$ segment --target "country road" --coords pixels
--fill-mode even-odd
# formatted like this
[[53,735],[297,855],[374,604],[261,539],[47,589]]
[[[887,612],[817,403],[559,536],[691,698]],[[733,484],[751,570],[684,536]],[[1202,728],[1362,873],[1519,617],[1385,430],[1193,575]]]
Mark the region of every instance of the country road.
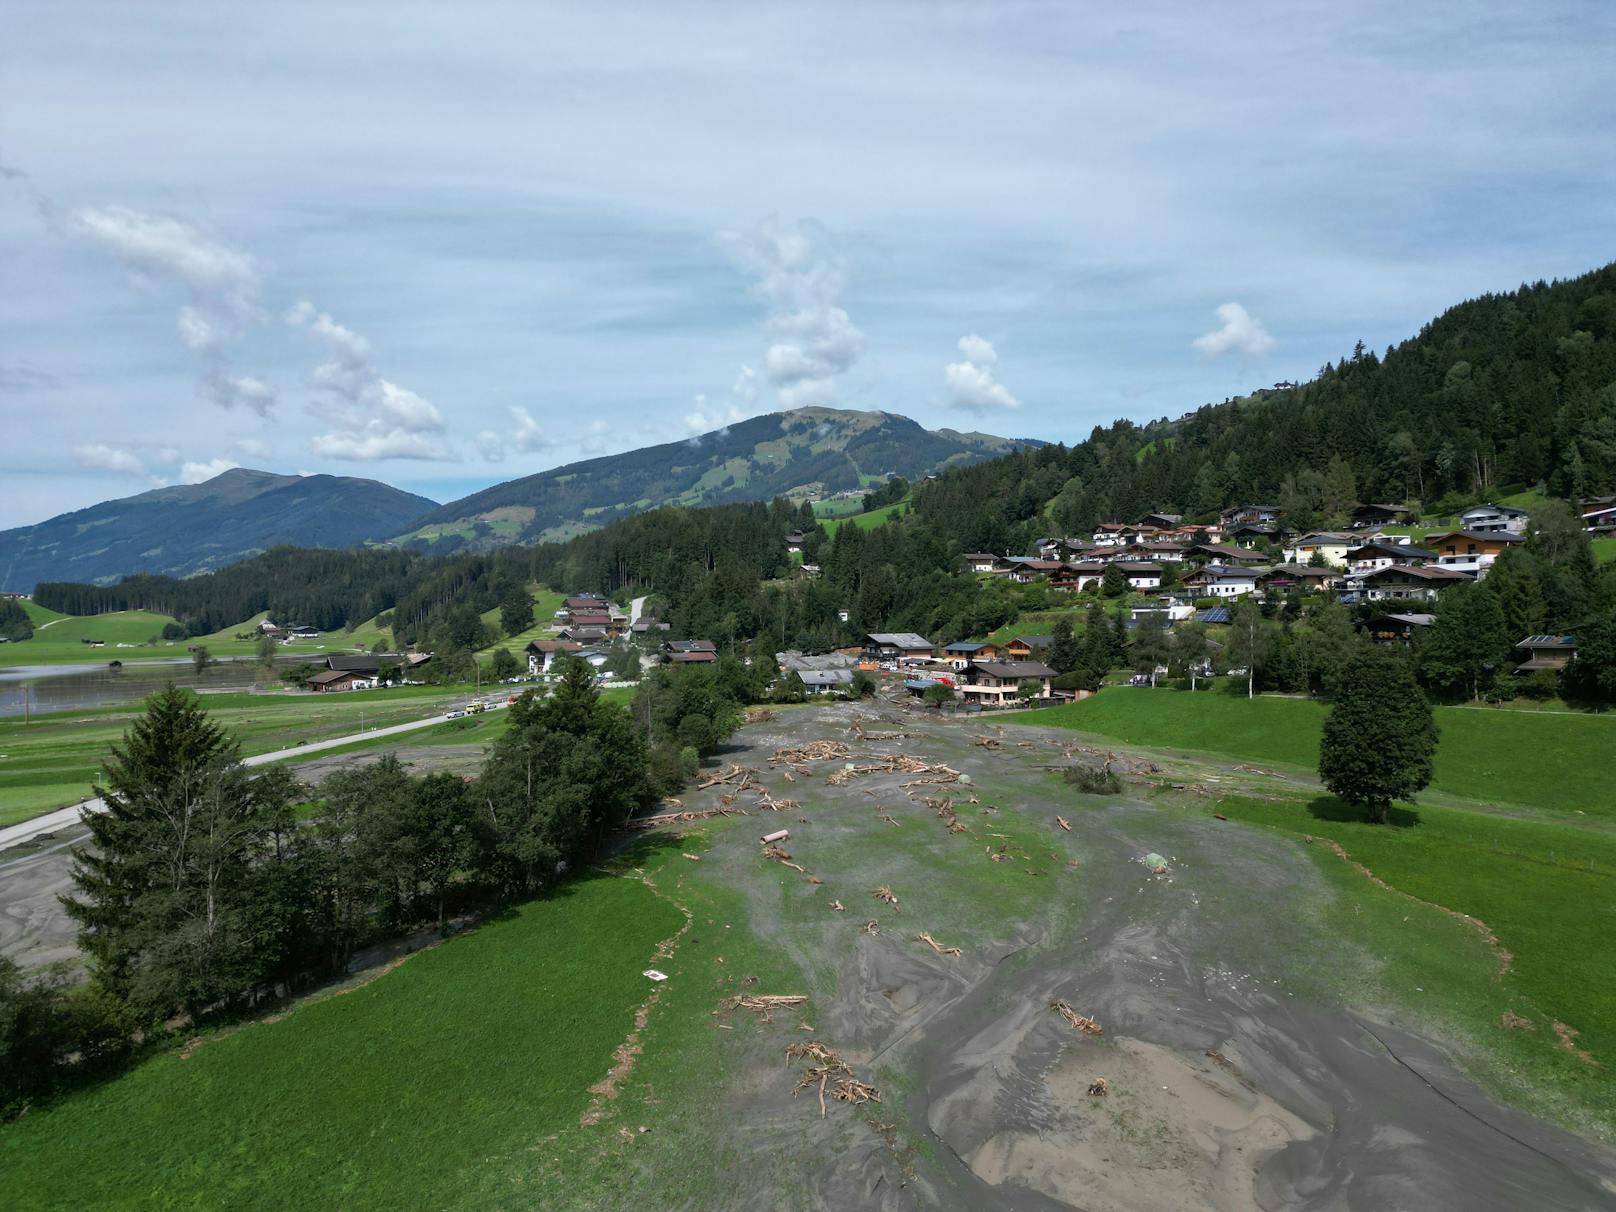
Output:
[[[427,718],[309,743],[244,758],[243,765],[255,766],[296,758],[354,743],[408,733],[445,722],[445,715],[440,713]],[[82,813],[104,811],[102,799],[93,798],[0,829],[0,851],[28,842],[43,834],[54,833],[78,825]],[[489,704],[490,711],[507,706],[503,701]]]

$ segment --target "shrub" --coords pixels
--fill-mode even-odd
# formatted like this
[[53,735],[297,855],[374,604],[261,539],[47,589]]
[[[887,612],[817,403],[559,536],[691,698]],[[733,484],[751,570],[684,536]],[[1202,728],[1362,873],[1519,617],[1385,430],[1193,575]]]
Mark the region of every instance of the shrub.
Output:
[[1066,783],[1082,793],[1100,795],[1111,795],[1118,794],[1124,789],[1121,780],[1109,767],[1075,766],[1066,769],[1064,776]]

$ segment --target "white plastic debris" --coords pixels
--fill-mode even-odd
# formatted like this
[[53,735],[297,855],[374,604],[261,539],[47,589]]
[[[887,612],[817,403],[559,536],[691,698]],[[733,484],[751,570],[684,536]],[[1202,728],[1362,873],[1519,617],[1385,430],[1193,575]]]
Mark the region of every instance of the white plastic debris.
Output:
[[667,980],[668,976],[664,973],[653,968],[644,971],[643,975],[651,980],[655,982],[662,982]]

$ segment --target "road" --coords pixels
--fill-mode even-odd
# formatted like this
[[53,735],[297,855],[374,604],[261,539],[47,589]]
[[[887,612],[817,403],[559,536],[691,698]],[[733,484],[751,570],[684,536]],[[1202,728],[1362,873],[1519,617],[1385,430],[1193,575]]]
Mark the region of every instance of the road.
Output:
[[[301,757],[353,743],[408,733],[443,723],[447,717],[441,713],[427,718],[310,743],[244,758],[243,765],[254,766]],[[76,826],[82,814],[104,811],[105,805],[99,797],[88,800],[0,829],[0,851],[30,841],[43,834],[54,833]],[[507,705],[503,702],[489,704],[489,709],[499,709]]]

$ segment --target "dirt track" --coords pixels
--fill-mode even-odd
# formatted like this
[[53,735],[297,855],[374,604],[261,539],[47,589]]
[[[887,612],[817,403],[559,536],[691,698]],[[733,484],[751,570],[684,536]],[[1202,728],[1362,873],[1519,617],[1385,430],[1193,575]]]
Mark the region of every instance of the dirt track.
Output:
[[[972,744],[985,729],[885,707],[802,710],[745,730],[725,760],[756,767],[772,795],[802,797],[800,816],[761,814],[756,825],[791,827],[790,854],[824,885],[781,874],[759,858],[753,822],[718,835],[702,867],[747,890],[752,928],[799,962],[814,993],[813,1037],[835,1046],[860,1074],[888,1087],[884,1103],[859,1119],[843,1108],[822,1119],[783,1077],[777,1048],[802,1034],[790,1013],[762,1035],[737,1097],[752,1146],[802,1159],[803,1206],[827,1208],[1092,1209],[1582,1209],[1616,1207],[1616,1160],[1608,1150],[1498,1105],[1457,1073],[1438,1046],[1347,1006],[1297,995],[1287,953],[1341,945],[1310,932],[1308,907],[1331,894],[1316,871],[1276,836],[1123,798],[1079,797],[1036,768],[1073,737],[1010,728],[996,750]],[[981,841],[1015,814],[1047,830],[1056,860],[1039,872],[1001,864],[1009,894],[1019,878],[1038,881],[1040,909],[997,927],[987,898],[973,908],[990,938],[949,959],[913,943],[915,929],[969,932],[973,905],[951,920],[945,896],[927,898],[935,871],[894,858],[879,811],[922,853],[980,857]],[[788,785],[766,762],[774,748],[818,738],[852,742],[854,763],[894,749],[969,773],[972,786],[902,790],[907,774],[871,774],[831,787],[832,761]],[[959,810],[971,833],[952,837],[915,797],[940,791],[982,802]],[[1099,1039],[1081,1035],[1048,1008],[1062,998],[1105,1025]],[[846,732],[852,709],[872,727],[916,733],[895,742],[859,742]],[[877,883],[915,897],[898,916],[867,901]],[[1152,850],[1174,856],[1169,875],[1154,875],[1136,860]],[[766,1196],[740,1175],[732,1208]],[[711,807],[726,786],[684,797],[688,809]],[[882,919],[879,935],[856,929],[865,914]],[[1071,833],[1052,828],[1056,808],[1071,814]],[[1110,1085],[1104,1098],[1087,1093],[1099,1075]],[[849,905],[845,914],[826,911],[832,897]],[[1373,962],[1343,951],[1342,965]]]

